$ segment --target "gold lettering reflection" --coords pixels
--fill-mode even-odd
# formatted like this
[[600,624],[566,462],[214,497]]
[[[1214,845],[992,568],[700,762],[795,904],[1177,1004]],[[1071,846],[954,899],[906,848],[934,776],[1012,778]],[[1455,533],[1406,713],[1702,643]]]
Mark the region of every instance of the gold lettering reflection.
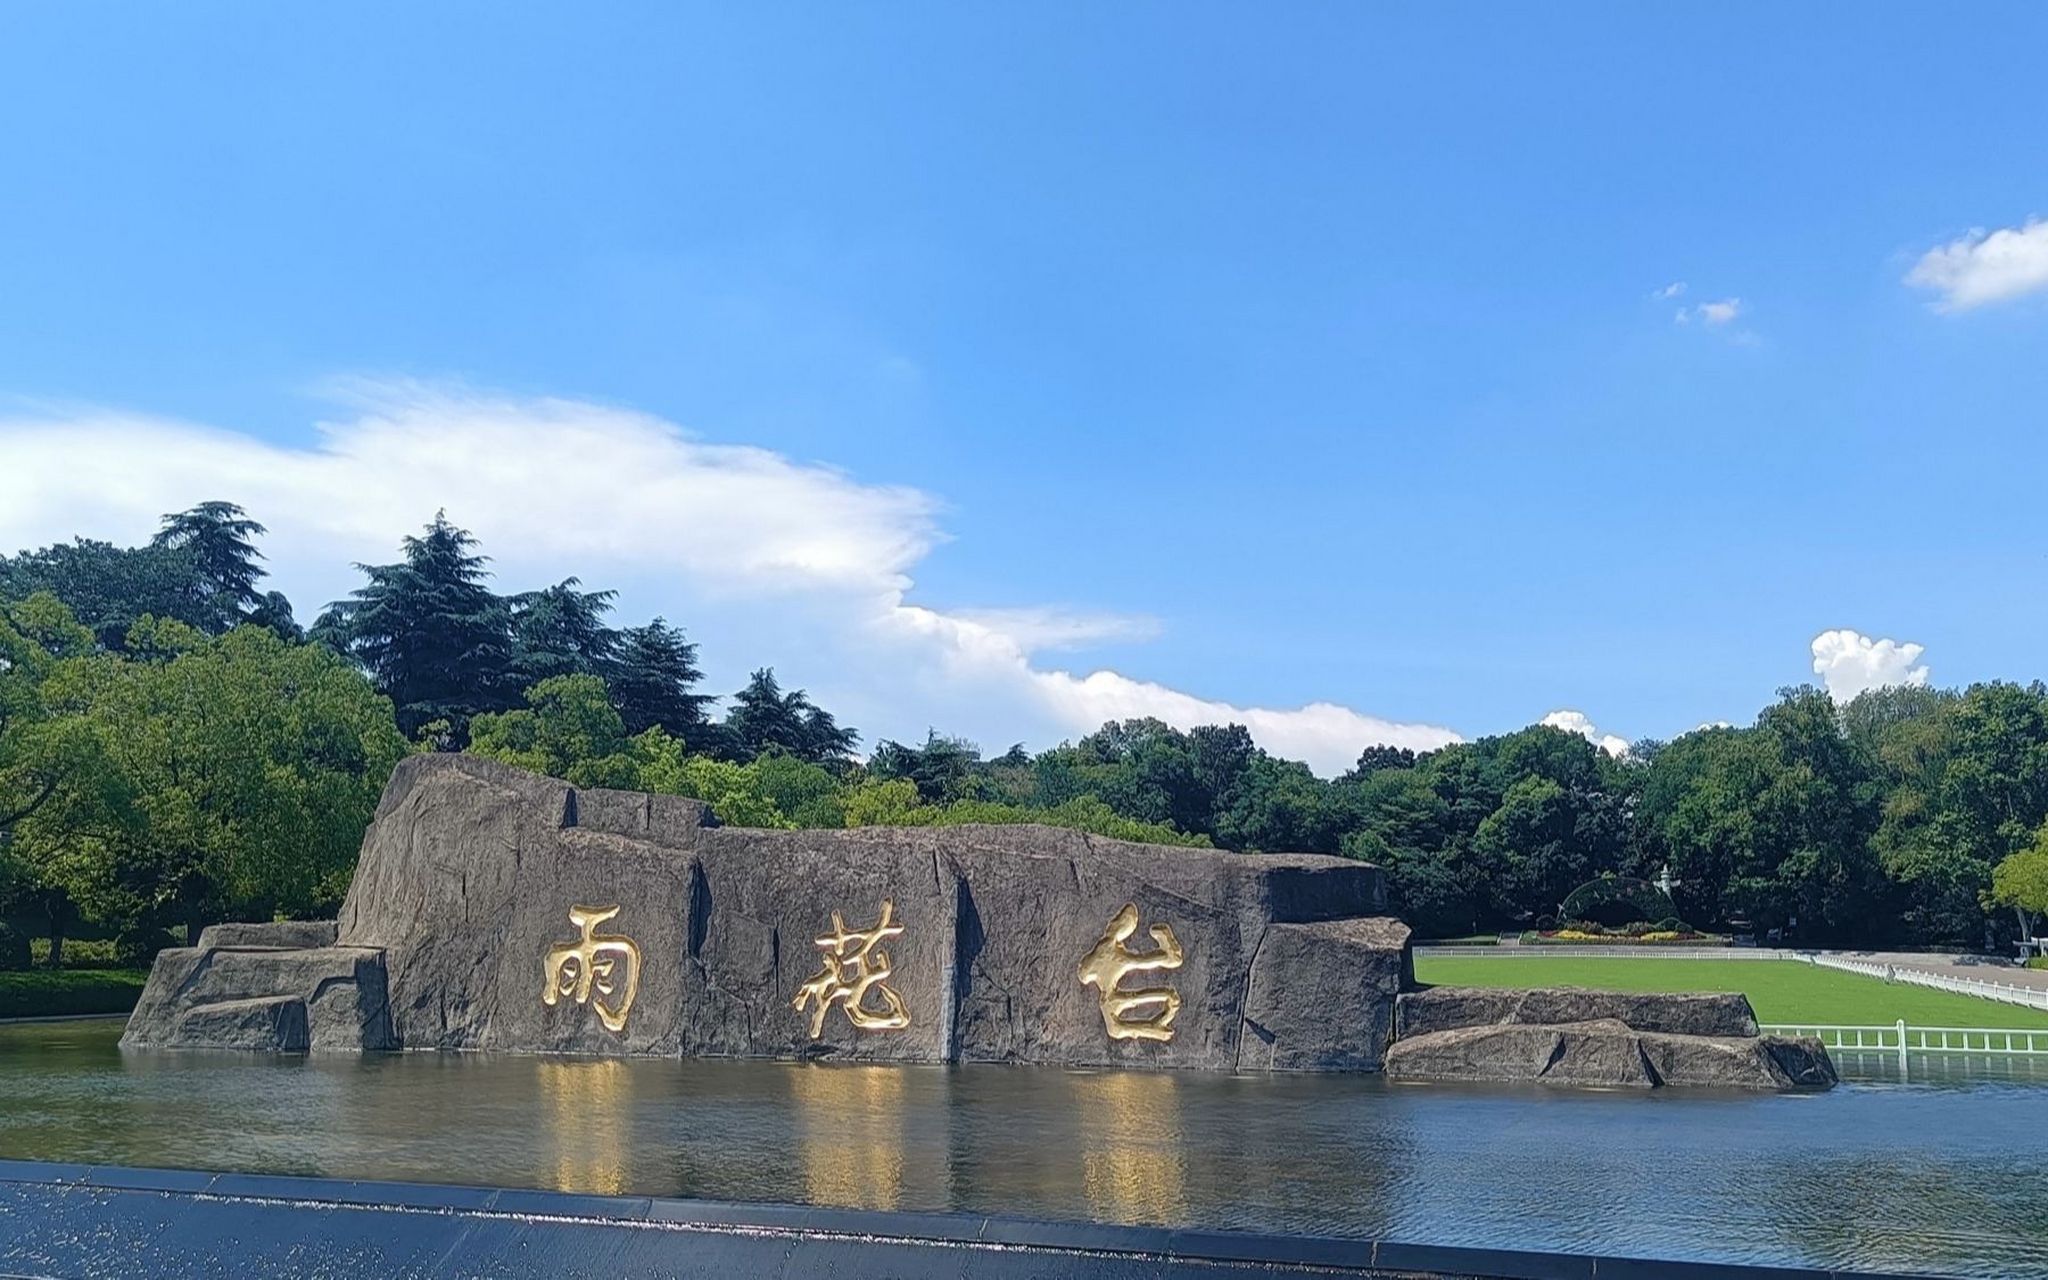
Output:
[[906,1167],[904,1073],[899,1067],[812,1064],[792,1067],[787,1076],[792,1086],[807,1199],[810,1203],[879,1209],[898,1209],[903,1193]]
[[1093,1216],[1104,1221],[1179,1224],[1188,1218],[1184,1150],[1188,1139],[1181,1122],[1178,1092],[1181,1083],[1169,1073],[1119,1071],[1072,1077],[1082,1142],[1082,1187]]
[[1113,1039],[1142,1039],[1169,1041],[1174,1033],[1172,1023],[1182,1003],[1179,993],[1168,986],[1120,990],[1118,984],[1128,973],[1178,969],[1185,956],[1171,928],[1165,924],[1155,924],[1148,930],[1159,950],[1141,954],[1132,952],[1125,945],[1138,928],[1138,912],[1135,904],[1126,904],[1113,918],[1101,940],[1083,957],[1078,970],[1082,985],[1097,987],[1101,1010],[1108,1035]]
[[622,1034],[636,994],[641,970],[641,954],[638,945],[623,935],[597,935],[594,928],[620,913],[620,906],[605,908],[574,906],[569,911],[570,921],[582,931],[579,941],[552,947],[544,955],[544,986],[541,999],[544,1006],[553,1007],[565,995],[578,1004],[590,1004],[607,1030]]
[[549,1124],[544,1136],[555,1148],[555,1190],[620,1196],[627,1188],[626,1157],[632,1138],[625,1120],[631,1115],[630,1078],[626,1064],[616,1059],[580,1061],[539,1061],[537,1065],[540,1086],[547,1099]]
[[[833,932],[814,940],[823,953],[823,969],[800,989],[792,1005],[800,1012],[815,999],[810,1028],[811,1038],[819,1038],[828,1009],[837,1001],[854,1027],[863,1030],[900,1030],[910,1025],[910,1017],[900,996],[883,982],[892,974],[889,957],[879,944],[886,938],[903,934],[905,926],[891,923],[893,901],[884,899],[878,925],[870,931],[848,931],[839,911],[832,914]],[[871,1007],[870,995],[880,1008]]]

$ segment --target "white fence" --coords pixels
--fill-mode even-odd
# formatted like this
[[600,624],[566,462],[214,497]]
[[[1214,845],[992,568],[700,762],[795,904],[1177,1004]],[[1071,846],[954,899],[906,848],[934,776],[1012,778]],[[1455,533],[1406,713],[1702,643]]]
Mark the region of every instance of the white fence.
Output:
[[1803,957],[1817,966],[1831,968],[1873,977],[2040,1009],[2048,1010],[2048,988],[1944,975],[1883,962],[1859,960],[1829,954],[1813,953]]
[[1792,960],[1805,958],[1805,953],[1786,949],[1742,947],[1690,947],[1657,944],[1565,945],[1534,944],[1497,946],[1481,945],[1424,945],[1413,948],[1417,957],[1462,956],[1507,957],[1624,957],[1744,960]]
[[1764,1024],[1759,1029],[1768,1034],[1817,1037],[1831,1052],[1879,1054],[1895,1057],[1902,1081],[1909,1077],[1911,1055],[1964,1055],[2005,1059],[2048,1058],[2048,1029],[1913,1027],[1901,1020],[1891,1025],[1826,1025]]

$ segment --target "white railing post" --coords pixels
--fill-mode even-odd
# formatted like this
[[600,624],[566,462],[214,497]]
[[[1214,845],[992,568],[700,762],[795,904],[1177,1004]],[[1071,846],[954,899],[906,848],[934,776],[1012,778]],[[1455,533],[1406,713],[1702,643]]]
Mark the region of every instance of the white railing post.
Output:
[[1899,1041],[1898,1055],[1900,1074],[1902,1084],[1906,1081],[1908,1073],[1907,1036],[1907,1024],[1902,1017],[1896,1024]]

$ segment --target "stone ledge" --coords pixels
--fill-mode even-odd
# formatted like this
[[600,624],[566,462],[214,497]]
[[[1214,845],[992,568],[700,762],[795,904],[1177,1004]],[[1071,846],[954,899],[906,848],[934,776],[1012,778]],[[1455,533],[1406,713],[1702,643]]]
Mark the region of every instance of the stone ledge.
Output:
[[1508,1023],[1458,1027],[1399,1039],[1387,1052],[1385,1071],[1392,1080],[1527,1082],[1578,1087],[1647,1089],[1668,1086],[1705,1087],[1759,1091],[1832,1087],[1837,1079],[1830,1059],[1818,1040],[1775,1037],[1711,1037],[1636,1031],[1614,1018],[1559,1024]]
[[1399,1037],[1404,1038],[1472,1026],[1516,1024],[1553,1025],[1611,1019],[1637,1031],[1696,1036],[1755,1037],[1759,1026],[1746,996],[1739,993],[1640,993],[1591,990],[1571,987],[1524,989],[1477,988],[1443,986],[1405,993],[1398,998],[1396,1019]]

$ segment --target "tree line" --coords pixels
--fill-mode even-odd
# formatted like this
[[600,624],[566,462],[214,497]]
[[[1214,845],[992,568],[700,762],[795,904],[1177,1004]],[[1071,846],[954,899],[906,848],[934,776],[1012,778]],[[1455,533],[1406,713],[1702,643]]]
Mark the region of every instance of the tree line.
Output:
[[1959,690],[1884,688],[1841,707],[1812,687],[1788,688],[1747,727],[1706,729],[1611,757],[1580,736],[1542,725],[1422,754],[1376,746],[1334,780],[1260,749],[1243,726],[1122,721],[1036,754],[1016,746],[996,756],[936,731],[917,744],[882,740],[861,760],[859,734],[764,667],[727,698],[704,693],[696,646],[665,619],[614,627],[612,594],[575,580],[501,596],[474,538],[439,514],[387,564],[359,566],[363,584],[301,628],[287,599],[263,588],[262,526],[230,502],[168,515],[150,543],[132,549],[85,539],[0,558],[0,918],[0,966],[21,956],[28,931],[46,935],[59,964],[66,935],[90,929],[138,957],[215,919],[331,914],[347,885],[359,841],[392,766],[409,751],[466,750],[575,782],[701,797],[729,824],[788,827],[1039,822],[1154,843],[1338,854],[1383,865],[1395,908],[1426,935],[1451,936],[1545,923],[1574,888],[1600,876],[1668,877],[1679,912],[1694,925],[1772,930],[1815,943],[1987,945],[2048,909],[2048,687],[1995,682]]

